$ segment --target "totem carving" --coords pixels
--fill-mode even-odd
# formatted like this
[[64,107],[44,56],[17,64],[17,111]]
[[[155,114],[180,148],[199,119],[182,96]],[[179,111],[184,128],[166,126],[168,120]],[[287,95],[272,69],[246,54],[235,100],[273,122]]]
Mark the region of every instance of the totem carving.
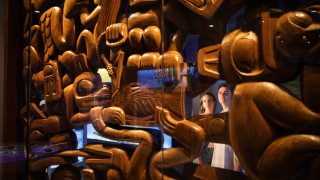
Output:
[[[317,168],[320,164],[320,136],[319,82],[319,1],[314,1],[302,3],[297,1],[287,2],[286,11],[279,9],[278,1],[224,0],[206,0],[202,1],[186,0],[66,0],[62,1],[36,0],[31,4],[24,0],[25,8],[35,10],[26,17],[24,38],[27,44],[23,52],[23,74],[25,81],[26,103],[31,114],[26,118],[26,106],[21,110],[22,116],[28,125],[26,131],[28,139],[29,179],[49,179],[45,169],[52,165],[60,165],[52,174],[50,179],[61,179],[68,177],[75,179],[81,178],[81,172],[72,164],[76,162],[78,157],[85,157],[84,163],[90,168],[81,170],[83,179],[235,179],[288,179],[299,173],[309,179],[315,179],[320,176]],[[234,90],[230,112],[207,115],[192,115],[192,98],[204,92],[219,79],[225,80]],[[209,142],[228,144],[232,146],[245,172],[237,172],[191,163],[194,159],[201,155]],[[73,127],[91,124],[100,136],[123,143],[90,143],[85,145],[83,149],[77,149],[77,141]],[[197,59],[191,63],[186,61],[182,51],[189,35],[196,35],[198,50]],[[299,75],[301,79],[302,101],[295,97],[281,87],[280,83],[293,81]],[[169,149],[162,149],[162,133],[169,135],[180,144]],[[105,68],[111,78],[111,84],[103,84],[98,68]],[[138,80],[147,71],[154,73],[157,82]],[[243,12],[233,29],[229,29],[229,20],[238,12]],[[39,106],[44,103],[45,109]],[[184,168],[180,172],[177,167]]]

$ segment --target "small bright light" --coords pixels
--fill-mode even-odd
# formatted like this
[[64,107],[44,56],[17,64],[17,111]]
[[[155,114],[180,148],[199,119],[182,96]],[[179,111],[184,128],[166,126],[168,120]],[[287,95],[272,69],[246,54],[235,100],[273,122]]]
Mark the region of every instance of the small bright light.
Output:
[[111,82],[111,78],[108,73],[106,69],[104,68],[100,68],[99,67],[98,72],[100,75],[102,79],[102,82],[106,83],[107,82]]
[[41,12],[39,11],[35,11],[35,13],[39,14]]
[[211,25],[208,26],[212,28],[215,26],[211,24]]

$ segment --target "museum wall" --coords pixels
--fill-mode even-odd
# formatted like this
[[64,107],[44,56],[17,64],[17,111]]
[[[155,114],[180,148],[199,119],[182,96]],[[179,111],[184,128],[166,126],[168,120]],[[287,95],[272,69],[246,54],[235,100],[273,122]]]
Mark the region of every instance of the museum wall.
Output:
[[[0,46],[0,87],[3,87],[1,88],[0,89],[0,110],[1,118],[2,120],[3,118],[3,100],[4,80],[4,45],[5,33],[4,35],[5,29],[5,1],[1,1],[0,4],[1,7],[0,12],[1,12],[0,17],[0,39],[1,37]],[[3,121],[1,120],[0,123],[0,129],[2,133],[3,127]],[[0,142],[2,142],[3,135],[4,134],[0,133]]]
[[[1,58],[0,70],[1,86],[0,94],[1,108],[0,112],[1,118],[0,137],[2,157],[1,160],[1,174],[0,178],[5,179],[22,179],[25,175],[25,163],[24,158],[17,160],[15,154],[22,152],[23,154],[23,146],[24,132],[23,123],[19,117],[19,113],[20,109],[23,105],[23,90],[21,91],[22,84],[21,71],[21,54],[23,46],[23,27],[25,16],[22,2],[18,0],[1,0],[0,10],[1,14],[1,32],[0,30],[1,38],[1,48],[0,52]],[[9,158],[8,153],[13,156]],[[12,161],[15,163],[5,163]]]

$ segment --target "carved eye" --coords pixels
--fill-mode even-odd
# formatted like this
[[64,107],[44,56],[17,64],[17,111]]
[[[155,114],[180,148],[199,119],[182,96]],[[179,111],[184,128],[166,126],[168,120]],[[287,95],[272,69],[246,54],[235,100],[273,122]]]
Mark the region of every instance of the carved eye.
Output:
[[77,90],[79,96],[85,96],[91,94],[95,92],[96,88],[92,81],[88,80],[81,80],[78,85]]

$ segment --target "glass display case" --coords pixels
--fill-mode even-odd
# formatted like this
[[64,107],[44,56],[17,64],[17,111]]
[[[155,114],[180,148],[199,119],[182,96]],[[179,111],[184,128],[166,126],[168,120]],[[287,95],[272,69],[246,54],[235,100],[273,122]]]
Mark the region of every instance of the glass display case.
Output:
[[48,179],[97,179],[213,179],[218,180],[241,179],[315,179],[319,178],[320,151],[320,70],[319,51],[320,35],[320,0],[275,0],[269,1],[239,0],[25,0],[21,1],[6,1],[4,94],[3,132],[1,148],[2,178],[43,180]]

